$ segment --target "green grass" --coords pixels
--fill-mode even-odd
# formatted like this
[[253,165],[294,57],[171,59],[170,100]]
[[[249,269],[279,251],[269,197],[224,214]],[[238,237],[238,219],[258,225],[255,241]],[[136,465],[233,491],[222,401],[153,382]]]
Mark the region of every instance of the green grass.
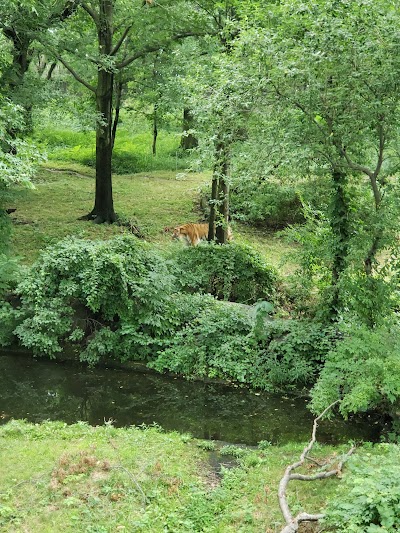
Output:
[[[82,238],[97,239],[106,239],[129,230],[125,227],[114,225],[98,225],[77,220],[81,216],[86,214],[93,208],[95,184],[94,170],[79,164],[59,161],[49,161],[46,166],[39,170],[34,180],[35,189],[31,190],[21,189],[15,192],[12,204],[18,210],[11,215],[14,221],[11,246],[12,255],[21,257],[24,263],[30,264],[37,258],[41,250],[68,235],[75,235]],[[180,224],[199,221],[200,214],[196,208],[199,187],[211,177],[206,173],[188,173],[165,171],[157,171],[144,173],[113,176],[114,205],[117,212],[122,219],[138,225],[144,234],[146,239],[163,247],[183,245],[180,243],[171,241],[171,233],[164,230]],[[243,225],[234,224],[233,228],[235,241],[249,243],[261,252],[269,263],[280,268],[281,256],[291,248],[269,233],[257,232]]]
[[[62,129],[54,128],[47,117],[42,117],[41,127],[36,129],[33,138],[47,152],[48,161],[37,173],[33,181],[35,190],[17,190],[11,203],[17,210],[12,216],[14,223],[12,235],[11,251],[14,256],[20,257],[23,263],[30,264],[37,258],[41,250],[66,236],[71,235],[92,239],[106,239],[129,230],[121,226],[111,225],[95,225],[77,220],[93,209],[95,186],[94,178],[95,138],[94,132],[79,131],[67,125]],[[163,247],[183,245],[177,242],[171,243],[171,233],[164,230],[183,223],[200,221],[201,215],[197,208],[199,189],[212,178],[209,172],[187,172],[191,158],[181,156],[179,149],[180,132],[159,131],[156,158],[151,153],[151,131],[146,131],[145,124],[134,126],[128,120],[119,127],[113,157],[114,166],[113,181],[114,207],[121,219],[139,226],[146,239]],[[233,224],[235,241],[249,244],[263,254],[268,262],[285,274],[293,270],[293,264],[282,265],[282,259],[292,248],[273,235],[241,224]]]
[[[150,131],[132,132],[123,128],[118,128],[113,155],[113,172],[121,174],[128,173],[137,173],[143,171],[168,170],[181,170],[188,167],[190,158],[179,150],[180,137],[179,132],[168,132],[164,130],[160,131],[157,141],[157,154],[153,157],[152,150],[152,135]],[[56,129],[44,126],[36,131],[33,138],[47,153],[49,161],[65,161],[71,163],[76,163],[95,168],[95,131],[76,131],[69,129]]]
[[[24,262],[29,263],[36,259],[41,249],[68,235],[76,235],[82,238],[109,238],[129,229],[115,225],[98,225],[77,220],[81,216],[87,214],[93,207],[95,186],[94,171],[76,164],[71,166],[59,162],[55,164],[48,163],[51,170],[43,168],[38,173],[34,181],[35,190],[20,190],[15,194],[13,205],[17,210],[13,215],[14,225],[12,235],[12,253],[23,258]],[[115,209],[123,220],[131,221],[138,225],[148,240],[165,244],[171,242],[171,234],[164,231],[164,227],[170,227],[190,221],[196,221],[199,215],[193,209],[198,187],[207,177],[202,174],[189,174],[181,175],[174,172],[159,172],[113,177],[113,184]],[[60,169],[70,168],[67,172]]]
[[[38,425],[13,421],[0,428],[0,531],[9,532],[52,533],[56,531],[73,532],[104,532],[119,531],[160,533],[165,532],[252,533],[280,531],[283,524],[277,501],[277,488],[285,467],[298,459],[303,445],[270,446],[267,450],[245,450],[238,467],[225,471],[220,481],[210,466],[208,453],[187,435],[163,432],[156,428],[140,429],[136,428],[118,429],[108,426],[94,428],[84,424],[67,425],[60,422],[48,422]],[[289,487],[291,509],[295,512],[304,507],[309,513],[321,510],[339,482],[336,478],[312,483],[293,482]],[[345,448],[317,446],[312,456],[319,459],[343,452]],[[315,464],[309,463],[307,472],[315,468]]]

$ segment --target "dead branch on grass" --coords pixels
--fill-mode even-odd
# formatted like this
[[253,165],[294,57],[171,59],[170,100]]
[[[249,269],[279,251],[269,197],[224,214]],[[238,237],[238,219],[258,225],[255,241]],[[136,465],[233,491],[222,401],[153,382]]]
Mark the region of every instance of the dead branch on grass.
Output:
[[288,466],[285,471],[284,475],[279,483],[278,496],[279,503],[286,525],[281,531],[281,533],[296,533],[301,522],[317,521],[325,516],[322,514],[311,514],[302,512],[293,517],[288,505],[286,492],[288,484],[291,480],[312,481],[319,479],[325,479],[333,476],[337,476],[341,474],[342,468],[345,461],[354,451],[356,447],[352,446],[335,468],[331,470],[317,473],[313,475],[305,475],[292,472],[304,464],[308,456],[316,441],[316,433],[319,420],[335,405],[339,402],[339,399],[328,406],[318,417],[314,419],[312,434],[310,442],[303,450],[298,461]]

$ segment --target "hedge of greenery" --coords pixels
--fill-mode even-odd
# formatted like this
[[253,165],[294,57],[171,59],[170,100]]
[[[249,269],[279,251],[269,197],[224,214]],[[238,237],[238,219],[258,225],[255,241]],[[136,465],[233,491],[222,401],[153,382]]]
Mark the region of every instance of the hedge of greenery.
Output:
[[323,522],[328,527],[327,531],[334,531],[338,533],[394,533],[400,531],[400,450],[398,446],[380,444],[380,455],[366,453],[352,459],[346,466],[346,472],[343,480],[338,488],[335,496],[328,501],[326,516]]
[[[333,332],[315,323],[267,319],[273,305],[262,302],[253,307],[220,302],[210,295],[181,293],[176,290],[184,278],[175,276],[183,266],[182,257],[192,257],[200,274],[200,257],[204,258],[203,269],[208,277],[212,271],[210,257],[214,259],[214,267],[232,264],[246,265],[248,278],[247,287],[230,279],[229,291],[224,295],[239,299],[255,299],[256,295],[274,295],[276,290],[274,273],[250,250],[236,245],[199,247],[189,252],[185,250],[175,263],[165,259],[150,245],[131,236],[120,236],[107,241],[92,241],[68,238],[49,248],[32,267],[17,288],[18,307],[4,301],[0,308],[0,344],[5,345],[16,343],[32,350],[35,355],[55,357],[67,347],[72,348],[81,360],[94,364],[102,358],[111,358],[121,361],[140,360],[161,371],[168,370],[190,377],[205,376],[240,382],[267,389],[286,388],[313,382],[317,371],[334,341]],[[255,265],[251,276],[251,265]]]
[[258,253],[250,247],[242,244],[231,243],[227,246],[221,246],[207,243],[196,247],[179,248],[172,257],[171,267],[177,281],[178,290],[191,293],[197,292],[211,294],[219,299],[241,303],[252,304],[260,300],[275,301],[278,279],[278,273],[272,266],[268,265]]

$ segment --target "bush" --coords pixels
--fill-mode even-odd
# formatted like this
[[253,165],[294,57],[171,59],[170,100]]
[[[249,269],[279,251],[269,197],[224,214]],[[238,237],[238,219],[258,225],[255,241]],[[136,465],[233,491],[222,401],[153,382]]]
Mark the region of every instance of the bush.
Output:
[[[149,365],[161,372],[166,369],[187,376],[209,377],[250,384],[254,387],[269,390],[284,390],[307,384],[313,380],[327,353],[334,343],[335,332],[333,328],[325,328],[319,325],[301,321],[266,321],[262,306],[259,307],[255,318],[253,310],[221,303],[207,307],[193,320],[188,322],[170,341],[166,348],[160,351],[156,360]],[[263,326],[259,327],[262,319]]]
[[243,309],[220,304],[208,308],[198,314],[193,320],[188,322],[171,340],[168,347],[160,352],[157,359],[149,365],[159,371],[167,370],[187,376],[196,376],[229,379],[244,383],[251,383],[253,363],[257,356],[258,351],[257,346],[251,334],[253,323],[251,316]]
[[335,496],[329,500],[326,512],[326,516],[323,522],[332,531],[339,533],[395,533],[400,531],[400,451],[397,445],[379,445],[383,453],[376,456],[369,455],[353,458],[348,462],[349,468],[345,475],[344,481],[340,485]]
[[364,326],[352,326],[345,334],[343,340],[337,343],[336,348],[329,353],[323,370],[312,392],[312,408],[315,413],[320,412],[332,402],[341,397],[340,411],[345,417],[350,413],[361,412],[382,406],[387,413],[388,407],[400,398],[400,333],[398,325],[380,327],[372,330]]
[[46,354],[51,356],[62,350],[62,343],[69,341],[75,343],[86,337],[89,343],[85,353],[87,358],[95,360],[99,355],[112,355],[115,349],[119,357],[123,348],[127,349],[126,342],[119,351],[117,342],[130,335],[129,349],[147,353],[151,340],[170,330],[170,323],[174,319],[169,297],[171,292],[172,284],[164,262],[149,246],[130,236],[121,236],[108,241],[87,241],[69,237],[47,250],[35,264],[26,278],[18,287],[26,317],[15,331],[21,343],[39,355]]
[[[18,310],[5,303],[0,309],[1,328],[0,344],[12,343],[14,334],[20,343],[38,355],[54,356],[69,346],[79,353],[81,360],[94,364],[103,357],[124,361],[142,359],[159,371],[167,370],[191,377],[198,376],[223,379],[243,383],[268,390],[285,389],[310,383],[334,340],[334,331],[309,322],[273,320],[266,318],[273,308],[268,302],[260,302],[254,307],[217,301],[211,295],[178,293],[174,292],[174,279],[168,271],[166,261],[149,245],[130,236],[122,236],[106,241],[87,241],[75,238],[68,238],[47,249],[29,271],[17,289],[21,302]],[[203,248],[219,254],[232,246],[206,246],[189,250],[194,252]]]
[[180,248],[172,258],[172,271],[177,279],[178,289],[182,291],[208,293],[220,299],[243,303],[251,304],[260,299],[271,301],[276,299],[277,274],[274,268],[266,264],[261,256],[249,246],[233,244],[222,246],[209,243],[195,247]]
[[258,333],[258,337],[265,347],[264,351],[255,368],[255,384],[262,387],[261,381],[258,385],[259,380],[263,380],[273,384],[275,388],[280,389],[291,388],[294,384],[303,385],[313,383],[329,352],[336,343],[337,332],[335,327],[322,324],[308,320],[275,320],[266,323],[263,331]]
[[3,296],[6,291],[15,286],[19,277],[20,267],[17,259],[8,257],[8,255],[0,253],[0,297]]
[[263,180],[253,177],[249,179],[243,179],[232,187],[231,196],[231,213],[233,218],[253,224],[261,225],[275,229],[283,228],[289,225],[303,222],[302,204],[298,193],[294,187],[290,185],[285,185],[272,180],[265,179]]

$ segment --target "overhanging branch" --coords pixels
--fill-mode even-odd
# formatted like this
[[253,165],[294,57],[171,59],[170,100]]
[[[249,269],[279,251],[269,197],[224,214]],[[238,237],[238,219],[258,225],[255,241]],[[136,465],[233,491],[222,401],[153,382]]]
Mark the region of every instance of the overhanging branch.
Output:
[[121,37],[112,50],[110,54],[112,56],[113,56],[117,53],[124,41],[132,27],[132,25],[131,25],[126,28]]
[[121,69],[131,64],[135,60],[148,54],[149,53],[155,52],[168,46],[170,43],[175,42],[188,37],[203,37],[206,35],[210,35],[210,32],[192,32],[183,32],[170,37],[168,40],[161,42],[152,44],[145,47],[141,50],[120,62],[116,64],[116,69]]
[[95,23],[97,27],[100,23],[99,15],[95,12],[91,6],[90,6],[85,2],[81,2],[81,5],[84,10],[88,13]]
[[96,93],[96,88],[84,80],[61,56],[57,56],[57,58],[63,65],[73,76],[77,81],[83,85],[88,89],[94,93]]

